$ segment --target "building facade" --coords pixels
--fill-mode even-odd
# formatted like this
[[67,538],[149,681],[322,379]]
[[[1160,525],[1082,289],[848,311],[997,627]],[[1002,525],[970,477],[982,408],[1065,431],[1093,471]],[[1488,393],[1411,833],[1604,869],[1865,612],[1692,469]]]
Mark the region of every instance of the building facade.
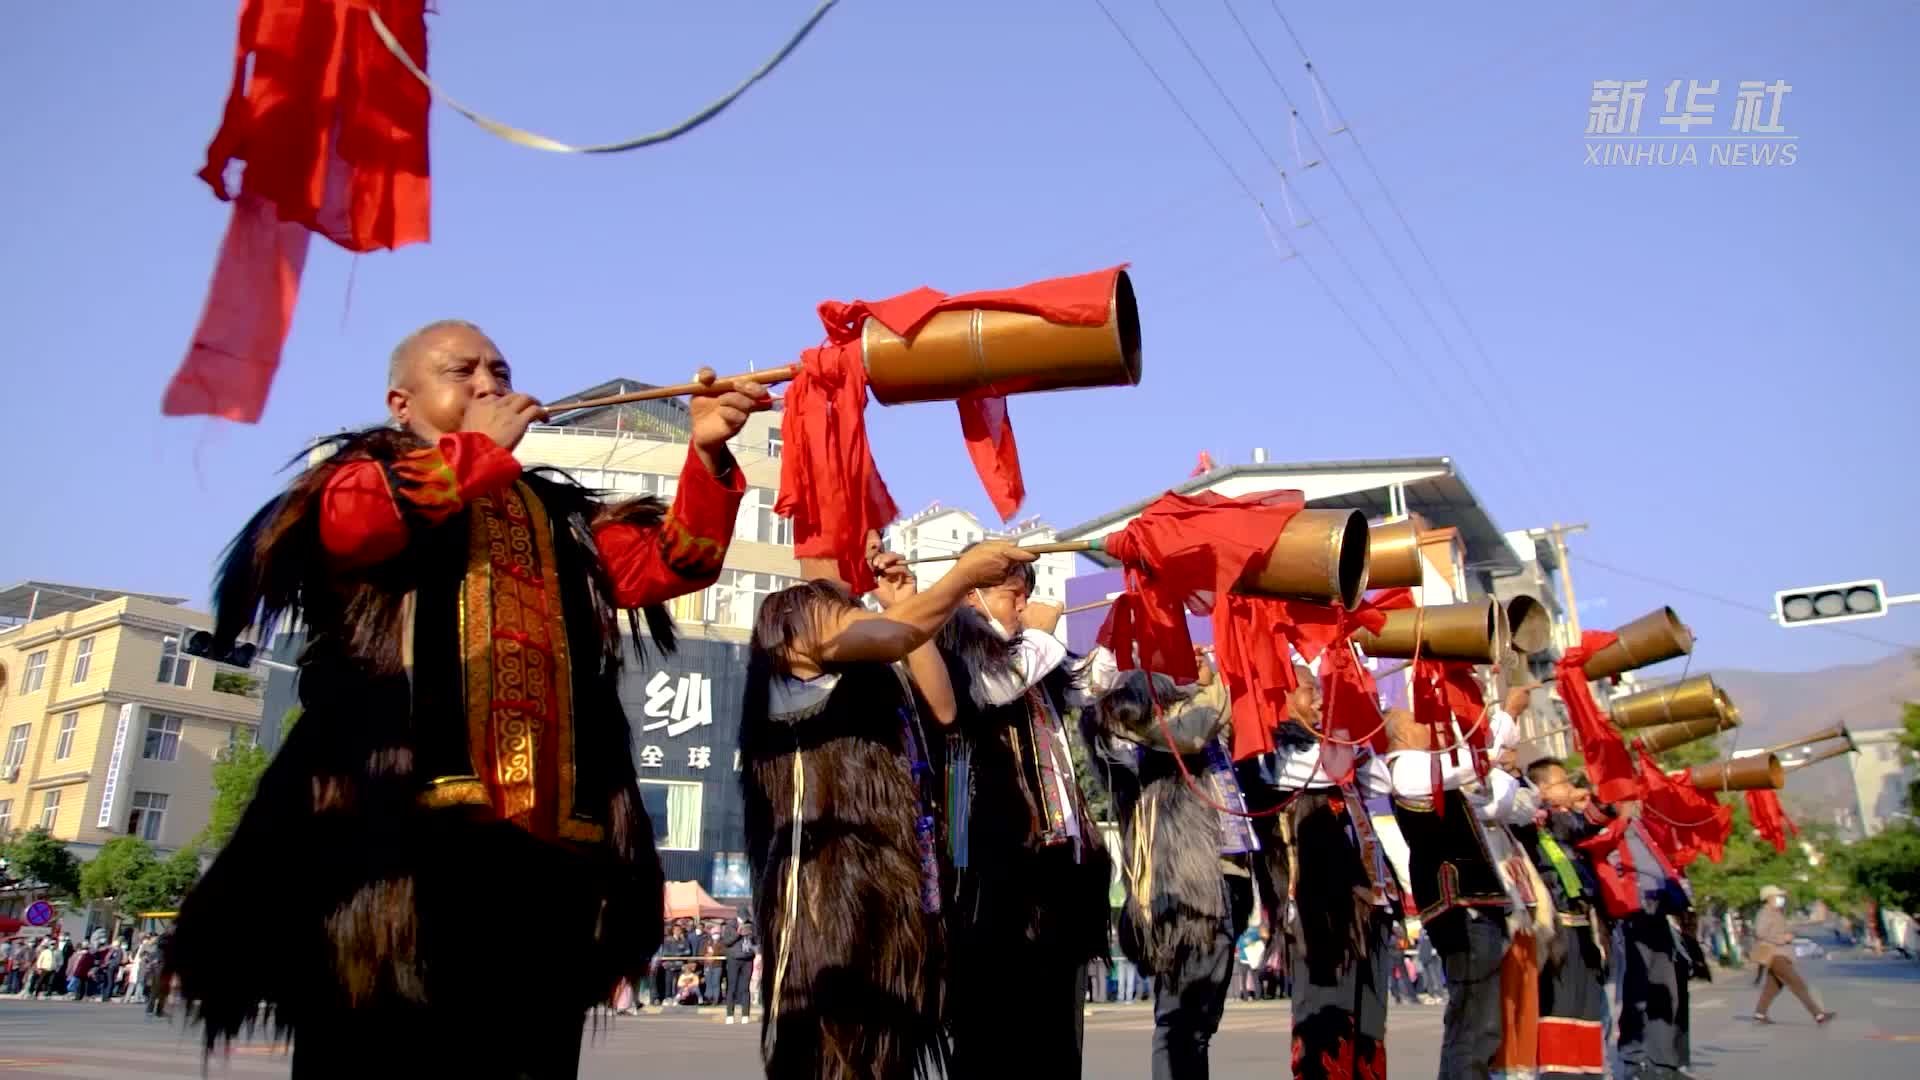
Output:
[[[889,526],[886,535],[886,549],[905,555],[909,560],[956,554],[972,544],[989,539],[1025,545],[1047,544],[1058,538],[1054,529],[1037,518],[1026,519],[1002,530],[987,527],[971,511],[934,504]],[[1038,556],[1034,564],[1036,581],[1031,599],[1066,606],[1066,583],[1076,575],[1078,557],[1071,553],[1051,553]],[[953,565],[952,561],[918,563],[913,569],[917,583],[923,589],[940,579]],[[1067,630],[1064,619],[1055,632],[1065,641]]]
[[[43,826],[85,859],[114,836],[138,835],[164,851],[190,844],[207,825],[212,799],[212,766],[231,746],[255,742],[262,710],[257,690],[233,680],[245,673],[184,655],[179,644],[189,632],[211,626],[210,616],[184,608],[179,600],[46,585],[32,617],[0,631],[0,829],[2,835]],[[60,603],[51,590],[61,589],[69,599]]]

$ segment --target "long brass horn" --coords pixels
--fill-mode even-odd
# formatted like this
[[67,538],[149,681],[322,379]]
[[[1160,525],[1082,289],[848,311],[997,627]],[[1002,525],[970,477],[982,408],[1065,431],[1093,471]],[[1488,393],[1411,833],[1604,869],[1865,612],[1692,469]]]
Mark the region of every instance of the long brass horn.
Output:
[[1305,509],[1293,514],[1277,537],[1265,563],[1256,565],[1240,582],[1241,591],[1327,602],[1337,601],[1349,608],[1356,606],[1369,585],[1369,525],[1359,510]]
[[1499,638],[1498,607],[1496,601],[1488,598],[1470,603],[1432,606],[1421,609],[1399,609],[1386,612],[1386,624],[1377,635],[1364,630],[1356,632],[1354,639],[1371,658],[1409,658],[1415,655],[1415,625],[1420,631],[1419,656],[1439,660],[1491,663],[1495,659]]
[[1812,764],[1850,753],[1856,752],[1857,748],[1849,741],[1847,745],[1836,746],[1804,758],[1791,760],[1785,763],[1785,767],[1790,770],[1796,770]]
[[1699,791],[1778,789],[1785,784],[1785,771],[1777,756],[1770,753],[1763,753],[1695,766],[1691,771],[1691,783]]
[[1715,714],[1673,723],[1660,724],[1635,730],[1631,735],[1645,753],[1658,753],[1717,734],[1736,726],[1737,721],[1727,714]]
[[1671,607],[1663,607],[1619,627],[1615,632],[1619,640],[1594,654],[1582,668],[1589,679],[1605,678],[1690,653],[1693,647],[1693,636]]
[[1849,750],[1854,748],[1852,737],[1843,721],[1808,734],[1802,737],[1768,747],[1768,752],[1777,753],[1831,739],[1845,739]]
[[1509,629],[1509,640],[1514,649],[1523,654],[1539,653],[1551,645],[1551,617],[1543,604],[1533,597],[1522,594],[1508,600],[1505,611]]
[[1418,515],[1411,515],[1404,519],[1390,523],[1370,525],[1368,541],[1369,565],[1369,587],[1379,589],[1420,586],[1424,579],[1424,571],[1419,549],[1421,532],[1426,528],[1426,522]]
[[871,317],[862,328],[862,349],[870,390],[885,405],[1076,388],[1137,385],[1141,376],[1141,329],[1134,291],[1125,270],[1116,274],[1105,323],[1097,326],[1065,326],[1035,315],[987,309],[958,309],[935,314],[910,338],[902,338]]
[[1615,725],[1627,729],[1679,722],[1720,715],[1731,702],[1709,675],[1701,675],[1672,684],[1635,692],[1614,699],[1610,706],[1611,719]]

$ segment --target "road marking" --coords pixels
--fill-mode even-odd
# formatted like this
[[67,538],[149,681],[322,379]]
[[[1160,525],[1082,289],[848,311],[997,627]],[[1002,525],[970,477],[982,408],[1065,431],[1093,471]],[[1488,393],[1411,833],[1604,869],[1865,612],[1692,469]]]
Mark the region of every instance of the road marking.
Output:
[[1902,1003],[1893,999],[1882,996],[1876,996],[1871,998],[1872,1004],[1878,1007],[1898,1007]]
[[1697,1009],[1711,1009],[1725,1007],[1727,1004],[1727,1000],[1722,998],[1705,998],[1693,1002],[1692,1006]]

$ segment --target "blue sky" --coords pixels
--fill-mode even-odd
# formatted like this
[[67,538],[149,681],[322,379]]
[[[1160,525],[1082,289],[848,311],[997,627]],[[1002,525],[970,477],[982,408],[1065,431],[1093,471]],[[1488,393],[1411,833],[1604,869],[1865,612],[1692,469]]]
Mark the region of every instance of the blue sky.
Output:
[[[198,315],[226,211],[194,176],[217,122],[232,58],[235,3],[185,0],[176,4],[41,4],[0,43],[0,92],[16,105],[0,135],[13,206],[0,227],[0,297],[9,321],[7,529],[0,541],[0,578],[65,580],[202,597],[217,549],[282,479],[276,470],[311,435],[379,416],[386,349],[415,324],[454,315],[489,327],[530,391],[550,398],[617,375],[676,382],[702,362],[724,371],[785,362],[819,338],[816,303],[930,285],[956,292],[1131,262],[1142,302],[1147,375],[1141,388],[1026,397],[1012,402],[1034,512],[1071,524],[1179,481],[1204,448],[1224,464],[1261,445],[1280,461],[1450,454],[1503,528],[1583,519],[1576,549],[1609,566],[1763,606],[1777,587],[1873,576],[1917,592],[1912,297],[1920,293],[1915,104],[1906,78],[1920,17],[1913,3],[1652,5],[1281,5],[1481,344],[1476,351],[1346,136],[1327,135],[1297,53],[1265,0],[1232,0],[1330,156],[1295,183],[1317,220],[1291,229],[1273,172],[1148,0],[1106,0],[1305,256],[1283,261],[1247,198],[1090,1],[843,2],[786,66],[711,125],[669,146],[611,158],[567,158],[512,147],[435,108],[433,243],[357,259],[316,243],[281,375],[260,426],[161,419],[158,401]],[[808,0],[486,4],[444,0],[430,21],[432,73],[458,97],[501,118],[576,142],[622,138],[678,120],[754,67],[812,7]],[[1800,151],[1794,168],[1596,168],[1584,164],[1583,133],[1594,79],[1649,79],[1642,131],[1654,131],[1668,80],[1721,80],[1716,129],[1725,130],[1739,80],[1791,82],[1781,119]],[[1588,623],[1606,625],[1672,601],[1702,636],[1696,667],[1806,668],[1884,656],[1886,645],[1823,631],[1776,629],[1763,617],[1576,563]],[[937,499],[987,510],[948,406],[869,410],[878,461],[905,508]],[[1166,7],[1281,164],[1294,165],[1282,98],[1218,0],[1183,0]],[[1342,176],[1444,331],[1450,354],[1341,190]],[[1888,642],[1920,643],[1919,605],[1853,628]],[[1401,373],[1394,376],[1314,283],[1310,263]],[[1462,381],[1460,364],[1480,379],[1491,410]]]

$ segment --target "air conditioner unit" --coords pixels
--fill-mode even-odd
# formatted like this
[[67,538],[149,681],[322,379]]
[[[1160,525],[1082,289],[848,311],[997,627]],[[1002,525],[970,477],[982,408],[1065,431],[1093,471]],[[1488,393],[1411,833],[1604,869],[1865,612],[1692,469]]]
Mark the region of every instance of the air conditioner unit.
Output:
[[18,779],[20,772],[20,766],[16,765],[0,767],[0,782],[12,782]]

